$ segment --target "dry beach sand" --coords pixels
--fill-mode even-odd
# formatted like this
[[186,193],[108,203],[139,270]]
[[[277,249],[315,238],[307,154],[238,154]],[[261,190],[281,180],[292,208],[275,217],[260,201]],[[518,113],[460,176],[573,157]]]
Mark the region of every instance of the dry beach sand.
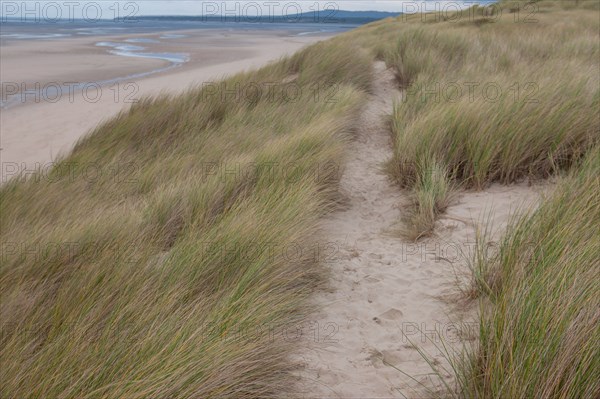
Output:
[[155,40],[160,42],[139,44],[154,52],[189,53],[189,62],[163,72],[140,78],[127,79],[119,84],[107,85],[100,90],[92,89],[87,98],[79,91],[70,96],[67,90],[55,102],[43,101],[36,102],[33,96],[27,97],[29,101],[0,111],[0,119],[2,164],[12,166],[3,169],[2,181],[9,178],[16,163],[19,170],[31,170],[38,165],[45,166],[59,155],[69,151],[77,140],[100,123],[130,106],[132,100],[162,92],[177,93],[194,85],[212,81],[237,72],[255,68],[294,52],[307,45],[326,38],[329,34],[293,36],[284,31],[234,31],[206,29],[174,32],[170,39],[167,32],[38,41],[2,41],[1,81],[25,83],[29,89],[38,81],[42,88],[53,82],[97,82],[151,71],[169,66],[170,62],[162,60],[114,55],[109,53],[110,48],[95,46],[99,42],[122,42],[135,38]]

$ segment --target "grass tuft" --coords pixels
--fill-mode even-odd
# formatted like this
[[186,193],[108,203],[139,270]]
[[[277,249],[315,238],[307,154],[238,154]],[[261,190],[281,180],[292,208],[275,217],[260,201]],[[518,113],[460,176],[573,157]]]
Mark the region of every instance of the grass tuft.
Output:
[[600,241],[597,237],[597,229],[600,224],[600,202],[597,197],[600,190],[600,147],[591,151],[581,170],[574,171],[560,182],[555,193],[534,212],[514,220],[501,243],[497,256],[478,260],[481,272],[477,287],[486,286],[482,308],[479,346],[462,366],[459,380],[465,398],[535,397],[540,398],[578,398],[597,397],[600,391],[597,375],[600,353],[597,343],[600,338],[599,322],[600,260]]
[[451,203],[454,191],[448,178],[448,173],[445,167],[437,161],[424,161],[419,168],[419,172],[417,176],[418,181],[413,186],[413,192],[412,196],[413,204],[409,211],[405,213],[402,234],[405,238],[412,241],[416,241],[422,238],[433,234],[435,223],[439,214],[443,213]]

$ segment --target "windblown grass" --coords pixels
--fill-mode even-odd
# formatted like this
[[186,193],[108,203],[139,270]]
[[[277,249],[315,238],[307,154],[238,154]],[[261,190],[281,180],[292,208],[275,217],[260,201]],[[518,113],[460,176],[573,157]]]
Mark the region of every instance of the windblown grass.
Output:
[[[316,221],[334,202],[345,143],[349,139],[371,81],[370,57],[343,41],[319,44],[255,72],[239,74],[215,86],[193,89],[181,96],[147,99],[96,129],[50,171],[11,181],[0,189],[2,245],[2,265],[0,269],[2,397],[21,398],[278,398],[293,391],[288,355],[299,343],[281,332],[287,328],[294,330],[308,311],[304,300],[321,283],[323,274],[315,248]],[[255,86],[280,88],[294,84],[296,89],[260,95]],[[294,93],[293,100],[280,93]],[[231,95],[240,87],[242,96]]]
[[571,2],[539,2],[534,5],[522,2],[518,12],[514,10],[516,2],[502,3],[495,15],[476,9],[456,15],[450,14],[402,17],[395,21],[384,21],[369,28],[370,35],[384,35],[373,47],[375,55],[383,59],[396,70],[399,84],[406,89],[404,99],[396,104],[393,117],[394,157],[389,166],[390,172],[401,186],[413,190],[417,202],[414,219],[407,224],[408,238],[422,237],[431,233],[434,221],[422,222],[422,214],[436,214],[437,205],[421,192],[420,182],[431,172],[422,160],[435,160],[437,169],[445,170],[447,179],[457,187],[481,189],[494,182],[509,184],[528,178],[544,178],[570,168],[600,139],[600,120],[595,116],[600,106],[600,51],[598,7],[591,7],[589,2],[582,1],[577,4]]
[[597,373],[600,366],[600,347],[596,344],[600,339],[600,257],[600,241],[597,236],[600,219],[600,147],[589,154],[583,167],[561,181],[555,193],[534,212],[516,219],[508,229],[496,257],[477,260],[479,270],[476,289],[483,293],[491,303],[483,307],[480,323],[480,341],[477,350],[471,354],[459,375],[464,396],[470,398],[587,398],[598,397],[600,389]]

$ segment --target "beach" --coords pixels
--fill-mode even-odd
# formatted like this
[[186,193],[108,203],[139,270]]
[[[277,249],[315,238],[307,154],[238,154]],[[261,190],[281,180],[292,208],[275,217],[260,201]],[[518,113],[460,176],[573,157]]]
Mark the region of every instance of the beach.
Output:
[[293,31],[266,29],[246,30],[220,29],[200,29],[104,35],[54,39],[8,40],[4,36],[1,48],[2,55],[1,74],[4,105],[0,113],[2,166],[3,183],[18,172],[27,172],[39,167],[45,168],[62,155],[67,153],[80,138],[104,121],[127,109],[141,98],[166,93],[175,94],[190,88],[239,72],[253,69],[292,53],[307,45],[331,36],[331,32],[302,34]]

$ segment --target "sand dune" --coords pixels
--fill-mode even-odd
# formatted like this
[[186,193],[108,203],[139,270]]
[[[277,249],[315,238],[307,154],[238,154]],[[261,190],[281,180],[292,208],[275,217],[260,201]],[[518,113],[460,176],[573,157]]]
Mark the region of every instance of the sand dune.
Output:
[[[303,89],[337,89],[334,101],[306,92],[299,100],[254,98],[205,101],[196,91],[144,105],[95,131],[66,161],[101,163],[111,172],[88,180],[80,164],[73,176],[59,172],[55,182],[18,181],[2,186],[3,254],[3,346],[7,397],[244,398],[341,399],[463,397],[594,397],[600,391],[595,373],[597,310],[598,197],[600,156],[597,119],[589,118],[597,101],[596,59],[580,49],[598,50],[597,15],[572,14],[566,1],[556,15],[541,13],[538,27],[515,25],[514,7],[496,22],[488,15],[451,27],[452,19],[423,26],[418,15],[389,19],[340,36],[262,69],[224,82],[224,88],[251,83],[297,83]],[[174,94],[266,63],[316,41],[323,36],[294,37],[285,32],[203,31],[184,31],[165,38],[157,33],[13,44],[3,42],[3,82],[37,83],[114,80],[124,76],[116,94],[108,84],[96,102],[79,94],[50,102],[17,104],[2,110],[2,178],[50,164],[94,127],[131,106],[133,100],[162,93]],[[424,99],[410,90],[467,76],[507,83],[511,77],[529,77],[540,86],[539,102],[509,97],[474,100],[464,92],[455,99]],[[151,52],[187,54],[187,62],[118,56],[96,42],[143,43]],[[122,178],[120,163],[140,163],[140,178]],[[503,37],[502,52],[488,46]],[[539,209],[518,221],[521,212]],[[568,45],[555,46],[558,36]],[[448,360],[456,354],[463,364]]]

